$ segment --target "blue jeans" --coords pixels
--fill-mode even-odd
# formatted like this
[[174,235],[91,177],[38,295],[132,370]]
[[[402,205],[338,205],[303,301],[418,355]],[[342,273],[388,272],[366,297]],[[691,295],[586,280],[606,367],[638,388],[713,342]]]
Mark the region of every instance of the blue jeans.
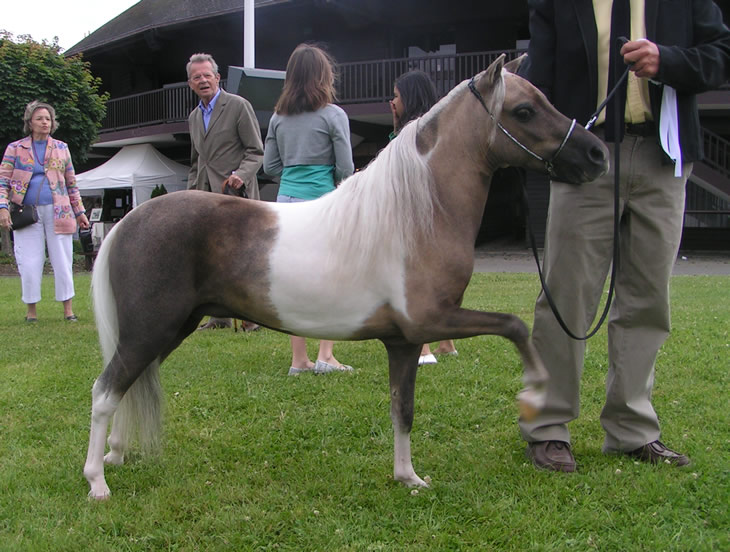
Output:
[[292,203],[305,202],[310,200],[299,198],[281,194],[277,196],[277,202],[280,203]]

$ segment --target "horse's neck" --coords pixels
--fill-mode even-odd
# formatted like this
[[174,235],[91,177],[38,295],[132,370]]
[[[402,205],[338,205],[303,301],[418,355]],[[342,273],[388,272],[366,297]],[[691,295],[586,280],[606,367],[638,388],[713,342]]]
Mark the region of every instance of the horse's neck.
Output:
[[487,198],[493,170],[485,159],[487,151],[482,151],[478,137],[457,127],[449,125],[448,132],[441,134],[429,156],[429,163],[435,182],[435,190],[438,202],[441,208],[437,210],[435,224],[442,223],[450,228],[450,233],[458,232],[465,242],[473,244],[480,226]]

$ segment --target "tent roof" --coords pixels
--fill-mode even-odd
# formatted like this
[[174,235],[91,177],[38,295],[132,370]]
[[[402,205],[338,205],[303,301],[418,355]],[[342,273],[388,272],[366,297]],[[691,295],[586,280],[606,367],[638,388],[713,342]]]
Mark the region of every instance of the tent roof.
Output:
[[163,184],[167,187],[172,186],[185,188],[186,184],[189,168],[164,156],[150,144],[138,144],[124,147],[108,161],[96,168],[76,175],[78,187],[81,191],[117,188],[125,188]]

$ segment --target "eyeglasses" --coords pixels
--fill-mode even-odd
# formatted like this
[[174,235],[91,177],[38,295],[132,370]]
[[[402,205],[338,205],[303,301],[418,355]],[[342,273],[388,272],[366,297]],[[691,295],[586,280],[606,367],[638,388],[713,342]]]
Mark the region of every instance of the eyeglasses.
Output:
[[216,76],[211,73],[203,73],[201,74],[197,74],[192,76],[189,80],[193,82],[197,83],[203,80],[214,80]]

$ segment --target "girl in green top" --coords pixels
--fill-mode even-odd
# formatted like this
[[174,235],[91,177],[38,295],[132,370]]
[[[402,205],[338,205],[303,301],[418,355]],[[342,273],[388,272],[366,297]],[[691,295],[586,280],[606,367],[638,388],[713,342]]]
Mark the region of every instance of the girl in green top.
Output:
[[[301,44],[294,50],[288,61],[284,86],[268,128],[264,152],[264,170],[268,175],[281,177],[277,202],[294,202],[312,200],[334,190],[339,181],[351,175],[354,171],[348,118],[344,111],[333,103],[335,99],[334,63],[327,53],[313,45]],[[308,359],[305,338],[292,335],[291,340],[293,356],[289,376],[309,371],[317,373],[353,370],[350,366],[341,364],[333,355],[333,341],[321,340],[316,364]]]

